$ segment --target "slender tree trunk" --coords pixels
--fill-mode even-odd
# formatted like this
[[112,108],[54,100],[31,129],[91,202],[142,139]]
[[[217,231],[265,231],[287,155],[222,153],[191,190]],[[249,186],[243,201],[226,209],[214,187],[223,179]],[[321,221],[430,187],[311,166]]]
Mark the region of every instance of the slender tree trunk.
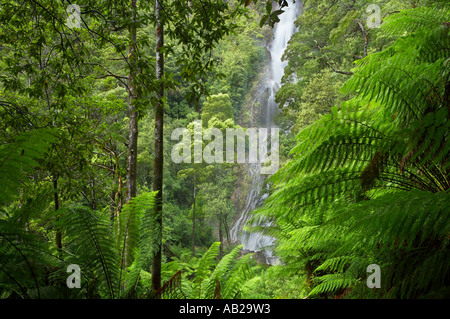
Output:
[[[136,43],[137,37],[136,24],[135,26],[137,8],[136,3],[137,0],[131,0],[132,18],[132,24],[129,29],[130,35],[129,60],[130,70],[128,81],[129,91],[129,100],[128,104],[129,112],[129,129],[127,166],[128,164],[126,187],[127,185],[126,202],[137,196],[137,152],[138,130],[138,121],[136,103],[137,97],[135,80],[137,71],[136,64]],[[132,250],[134,248],[130,246],[126,240],[125,257],[124,259],[125,263],[124,267],[131,265],[132,261]],[[134,218],[134,216],[130,216],[130,218]]]
[[444,108],[446,105],[448,112],[449,110],[448,114],[450,114],[450,82],[449,80],[446,84],[445,90],[444,91],[443,102]]
[[220,261],[223,257],[223,240],[222,223],[222,216],[223,215],[219,214],[219,239],[220,243],[219,252],[219,259]]
[[[115,214],[115,206],[116,205],[111,203],[110,208],[110,225],[112,228],[114,224]],[[113,200],[115,204],[115,201],[115,197],[116,193],[115,194],[115,189],[113,189],[110,194],[111,202],[112,202]]]
[[164,73],[164,61],[162,49],[164,44],[164,39],[163,20],[161,15],[163,9],[158,0],[157,0],[155,5],[156,27],[156,77],[159,87],[157,91],[157,101],[155,109],[155,148],[154,171],[154,179],[153,190],[158,192],[155,199],[155,219],[158,232],[156,247],[156,251],[153,257],[152,266],[152,277],[151,288],[156,291],[161,287],[161,266],[162,232],[162,215],[163,183],[163,131],[164,103],[163,105],[164,89],[163,77]]
[[230,234],[228,225],[226,219],[227,219],[226,215],[223,219],[225,233],[227,240],[227,241],[229,245],[231,241],[230,240]]
[[368,53],[368,36],[363,24],[361,21],[358,21],[359,26],[361,30],[364,41],[364,57],[367,57]]
[[[110,214],[111,226],[114,226],[114,221],[120,214],[123,204],[123,195],[122,189],[123,183],[121,174],[120,169],[119,156],[117,153],[117,147],[114,143],[114,149],[111,154],[113,155],[114,159],[114,163],[112,163],[113,175],[114,183],[115,187],[112,191],[111,196],[112,201],[110,210]],[[119,227],[119,224],[117,220],[117,227]]]
[[121,212],[123,205],[123,193],[122,189],[123,185],[123,181],[122,176],[120,170],[119,156],[115,154],[115,165],[117,173],[117,180],[118,184],[117,191],[117,205],[116,216],[119,216]]
[[93,177],[91,177],[91,193],[92,201],[91,206],[92,210],[96,210],[97,208],[97,204],[95,190],[95,181]]
[[[59,210],[60,206],[59,203],[58,184],[58,180],[56,175],[54,175],[53,178],[54,198],[54,205],[55,211]],[[60,229],[58,228],[57,227],[55,239],[56,246],[59,252],[61,253],[62,251],[62,234]]]
[[[136,86],[135,82],[136,70],[136,58],[135,54],[136,48],[136,26],[133,24],[130,28],[130,37],[129,60],[130,68],[131,68],[128,81],[129,83],[129,102],[128,106],[129,110],[129,128],[128,151],[127,188],[127,193],[126,200],[127,202],[132,198],[136,196],[137,190],[136,186],[137,170],[137,151],[138,129],[137,109],[135,104],[137,98],[136,93]],[[132,0],[131,4],[132,8],[132,17],[133,23],[136,19],[136,0]]]
[[192,256],[195,256],[195,221],[196,199],[196,189],[195,176],[194,178],[194,195],[193,212],[192,223],[193,227],[192,234]]

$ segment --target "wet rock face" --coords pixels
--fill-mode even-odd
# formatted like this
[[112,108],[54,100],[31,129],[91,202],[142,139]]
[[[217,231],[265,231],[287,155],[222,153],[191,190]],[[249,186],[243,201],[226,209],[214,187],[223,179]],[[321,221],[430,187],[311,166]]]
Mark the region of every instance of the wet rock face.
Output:
[[254,258],[260,263],[265,264],[269,264],[267,259],[266,256],[263,251],[258,251],[254,253]]
[[258,251],[256,252],[248,250],[241,250],[241,257],[245,255],[250,254],[252,255],[251,258],[256,260],[258,263],[267,264],[267,259],[263,251]]
[[267,252],[263,250],[256,251],[246,250],[241,250],[241,257],[245,256],[243,255],[252,254],[251,258],[257,261],[257,263],[261,264],[270,265],[276,265],[280,264],[278,257],[274,256],[270,253]]

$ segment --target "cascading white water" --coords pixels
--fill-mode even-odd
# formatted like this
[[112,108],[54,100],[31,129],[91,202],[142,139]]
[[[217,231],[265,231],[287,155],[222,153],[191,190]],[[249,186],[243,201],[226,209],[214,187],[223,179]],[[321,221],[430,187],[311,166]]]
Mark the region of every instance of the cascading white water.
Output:
[[[265,69],[265,75],[261,84],[260,89],[255,99],[254,104],[257,102],[266,107],[260,113],[264,115],[260,120],[259,125],[269,128],[274,127],[274,117],[278,109],[278,105],[275,101],[275,95],[280,87],[287,61],[282,61],[282,56],[287,46],[289,40],[295,31],[295,26],[294,22],[300,13],[302,5],[300,0],[294,2],[290,1],[288,7],[283,9],[285,12],[280,16],[280,20],[276,25],[274,29],[274,36],[268,48],[271,58]],[[255,252],[260,251],[264,253],[266,263],[271,264],[278,264],[278,258],[273,255],[271,247],[274,243],[274,238],[255,232],[250,233],[243,230],[249,219],[252,212],[268,197],[267,188],[263,189],[266,176],[260,173],[261,163],[249,164],[248,173],[251,178],[251,188],[247,196],[245,207],[236,223],[234,225],[230,232],[231,239],[235,242],[242,242],[244,250]],[[258,225],[261,226],[269,226],[267,225]]]

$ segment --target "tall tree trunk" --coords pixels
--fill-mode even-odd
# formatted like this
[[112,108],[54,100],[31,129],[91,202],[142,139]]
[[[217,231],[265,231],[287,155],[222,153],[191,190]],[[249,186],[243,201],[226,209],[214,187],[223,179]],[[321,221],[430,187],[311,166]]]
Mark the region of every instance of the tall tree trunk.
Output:
[[226,214],[223,219],[225,233],[227,240],[227,241],[229,245],[231,241],[230,240],[230,233],[229,228],[227,223],[227,219]]
[[116,193],[114,188],[112,191],[111,189],[110,199],[111,197],[110,212],[110,226],[112,227],[114,226],[115,214],[115,204],[114,204],[112,204],[113,200],[114,202],[115,203],[115,197]]
[[[123,186],[122,176],[120,170],[119,156],[117,152],[117,146],[114,142],[111,154],[115,160],[111,164],[113,173],[114,187],[111,194],[111,201],[110,216],[111,226],[115,225],[114,224],[115,218],[119,216],[122,208],[123,202],[122,186]],[[117,225],[119,228],[119,224],[117,220]]]
[[194,176],[194,195],[193,200],[194,200],[193,205],[193,209],[192,226],[192,256],[195,256],[195,219],[196,201],[196,176]]
[[[136,89],[136,75],[137,71],[136,62],[136,45],[137,35],[136,24],[135,26],[137,8],[136,4],[137,0],[131,0],[132,18],[132,24],[129,29],[130,35],[129,60],[130,71],[128,80],[129,92],[129,100],[128,104],[129,112],[129,136],[128,140],[127,177],[126,186],[127,184],[126,202],[130,201],[132,198],[136,197],[137,191],[137,152],[138,130],[138,121],[136,103],[137,98]],[[129,246],[127,242],[125,250],[125,267],[130,265],[132,262],[132,249],[134,248]],[[134,216],[130,216],[130,218],[134,218]]]
[[449,80],[446,84],[445,91],[444,89],[443,103],[444,107],[447,107],[448,113],[449,115],[450,113],[450,82]]
[[219,214],[219,240],[220,244],[219,251],[219,259],[220,261],[223,257],[223,240],[222,223],[222,214]]
[[[55,211],[59,210],[60,205],[59,204],[58,184],[58,180],[56,175],[53,175],[53,179],[54,197],[54,207]],[[55,239],[56,246],[60,254],[61,252],[62,254],[62,234],[60,229],[58,228],[57,227]]]
[[97,209],[97,205],[95,189],[95,181],[93,177],[91,177],[91,195],[92,199],[91,206],[92,210],[96,210]]
[[161,287],[161,260],[162,238],[162,215],[163,183],[163,131],[164,103],[163,105],[164,89],[163,77],[164,73],[164,54],[162,49],[164,44],[164,35],[162,13],[163,8],[159,1],[157,0],[155,4],[156,28],[156,77],[159,87],[157,91],[157,100],[155,110],[155,148],[154,171],[154,179],[153,190],[157,192],[155,200],[155,219],[158,230],[157,243],[156,251],[153,257],[152,266],[152,277],[151,288],[156,291]]
[[135,82],[136,72],[136,58],[135,54],[136,50],[136,27],[134,23],[136,19],[136,0],[132,0],[131,4],[132,8],[132,17],[133,23],[130,29],[130,39],[129,58],[130,72],[128,81],[129,91],[129,102],[128,106],[129,110],[129,128],[128,151],[127,187],[127,194],[126,201],[128,202],[132,198],[136,196],[137,190],[136,186],[137,168],[137,150],[138,128],[138,124],[136,104],[136,86]]

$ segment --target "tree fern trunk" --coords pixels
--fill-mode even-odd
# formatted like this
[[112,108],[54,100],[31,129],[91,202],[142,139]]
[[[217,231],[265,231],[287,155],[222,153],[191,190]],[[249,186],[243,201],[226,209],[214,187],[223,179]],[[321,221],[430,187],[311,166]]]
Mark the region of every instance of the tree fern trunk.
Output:
[[314,269],[310,261],[308,261],[305,266],[306,276],[306,283],[308,287],[310,287],[312,282],[312,278]]
[[157,91],[157,101],[155,109],[155,142],[154,179],[153,190],[157,192],[155,199],[155,217],[156,227],[158,227],[158,233],[155,253],[153,257],[152,266],[152,277],[151,288],[156,291],[161,287],[161,257],[162,235],[162,225],[163,171],[163,128],[164,106],[163,102],[164,92],[164,85],[163,81],[164,69],[164,61],[162,49],[164,44],[164,38],[163,23],[161,15],[163,9],[161,4],[157,0],[155,4],[156,28],[156,77],[159,87]]

